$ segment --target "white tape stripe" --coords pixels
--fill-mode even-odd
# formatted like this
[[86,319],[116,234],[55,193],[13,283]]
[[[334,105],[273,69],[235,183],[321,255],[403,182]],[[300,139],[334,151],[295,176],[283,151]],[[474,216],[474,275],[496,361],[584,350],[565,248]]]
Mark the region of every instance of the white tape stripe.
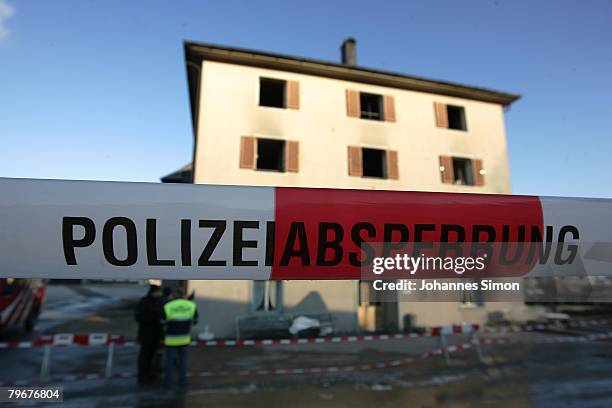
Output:
[[[431,336],[431,334],[409,333],[408,334],[380,335],[346,336],[288,339],[241,340],[218,340],[192,341],[191,346],[222,347],[266,345],[286,345],[295,344],[359,342],[364,341],[382,341],[417,338],[425,336]],[[125,346],[136,346],[137,342],[125,340],[122,335],[114,335],[106,333],[93,333],[86,335],[67,333],[61,334],[40,336],[37,341],[9,342],[0,342],[0,349],[13,348],[24,348],[39,347],[45,344],[57,346],[68,346],[77,344],[74,339],[83,336],[88,336],[84,346],[93,346],[104,345],[110,342]],[[556,324],[541,324],[537,325],[514,326],[495,328],[481,328],[483,334],[501,334],[525,331],[533,331],[536,327],[540,330],[564,328]],[[612,319],[590,320],[569,322],[564,326],[571,327],[581,327],[602,325],[612,323]],[[596,340],[602,338],[607,338],[607,334],[590,334],[587,339],[575,340],[580,341]],[[465,334],[479,331],[469,325],[463,325],[461,332]],[[451,330],[454,326],[446,326],[444,333],[455,334],[460,334]],[[442,332],[442,327],[433,327],[429,331],[439,330]],[[491,341],[489,338],[483,341]],[[495,342],[501,342],[497,338]]]

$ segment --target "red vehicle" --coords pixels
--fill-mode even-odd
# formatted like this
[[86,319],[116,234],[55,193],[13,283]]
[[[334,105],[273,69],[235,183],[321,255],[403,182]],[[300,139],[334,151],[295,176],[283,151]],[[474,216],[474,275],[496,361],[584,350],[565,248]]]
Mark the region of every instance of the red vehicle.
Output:
[[3,330],[14,327],[24,327],[27,331],[31,331],[34,327],[38,319],[44,301],[46,285],[45,281],[41,279],[26,279],[0,278],[0,330]]

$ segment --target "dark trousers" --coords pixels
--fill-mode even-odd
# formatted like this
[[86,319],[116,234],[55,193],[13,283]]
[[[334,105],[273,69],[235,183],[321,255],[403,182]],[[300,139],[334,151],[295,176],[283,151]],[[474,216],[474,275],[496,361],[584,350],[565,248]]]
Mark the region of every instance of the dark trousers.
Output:
[[139,382],[145,382],[153,380],[155,378],[155,374],[153,371],[153,361],[156,351],[159,347],[160,339],[156,338],[147,338],[140,341],[140,348],[138,360],[138,376]]
[[179,372],[179,384],[183,386],[187,385],[187,346],[165,346],[165,375],[164,384],[168,387],[172,386],[175,368],[174,362],[176,361]]

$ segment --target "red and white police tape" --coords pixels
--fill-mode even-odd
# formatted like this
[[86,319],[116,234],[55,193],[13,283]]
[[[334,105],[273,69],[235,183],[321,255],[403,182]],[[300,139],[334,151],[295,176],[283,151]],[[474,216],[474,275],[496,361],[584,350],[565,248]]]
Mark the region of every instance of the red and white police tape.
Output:
[[[372,335],[333,336],[304,338],[278,339],[234,340],[194,340],[190,346],[201,347],[232,347],[304,344],[314,344],[360,342],[375,341],[396,340],[436,336],[443,334],[470,334],[479,330],[479,326],[475,324],[468,324],[464,325],[455,325],[431,328],[423,333],[407,333]],[[84,334],[67,334],[44,335],[33,341],[0,342],[0,348],[29,348],[47,346],[65,347],[70,346],[98,346],[112,344],[134,346],[138,342],[127,339],[124,335],[100,333]]]
[[[473,343],[463,343],[427,352],[415,357],[405,357],[388,361],[381,362],[350,365],[317,367],[291,368],[259,369],[231,371],[226,370],[193,372],[188,373],[188,377],[202,377],[259,376],[292,375],[325,374],[373,370],[397,367],[446,353],[447,354],[472,348]],[[102,380],[131,378],[135,377],[135,373],[131,372],[124,372],[120,373],[114,373],[108,377],[103,373],[97,373],[59,376],[55,376],[44,382],[31,380],[5,381],[0,381],[0,386],[22,386],[41,383],[49,384],[70,382],[86,380]]]
[[[231,371],[226,370],[193,372],[188,373],[188,377],[200,377],[263,376],[288,375],[330,374],[372,370],[398,367],[436,356],[447,355],[459,351],[473,348],[479,344],[489,345],[521,343],[517,340],[500,338],[489,338],[485,339],[473,339],[469,342],[438,348],[415,357],[409,356],[387,361],[351,365],[316,367],[259,369]],[[123,372],[121,373],[114,373],[109,376],[99,373],[55,376],[44,382],[34,380],[0,381],[0,386],[22,386],[41,383],[61,383],[85,380],[102,380],[131,378],[136,375],[132,372]],[[533,339],[528,342],[535,344],[544,344],[577,343],[592,341],[608,340],[612,339],[612,331],[605,333],[598,333],[582,336],[556,336],[552,338]]]
[[[408,333],[369,335],[335,336],[304,338],[241,340],[194,340],[191,345],[195,347],[234,347],[311,344],[346,343],[410,339],[424,337],[436,337],[442,335],[472,334],[476,333],[485,334],[496,334],[555,329],[570,327],[577,328],[612,324],[612,319],[583,319],[561,323],[551,323],[516,325],[510,325],[495,327],[481,327],[477,324],[467,324],[432,327],[421,333]],[[96,333],[86,334],[67,334],[44,335],[32,341],[18,341],[0,342],[0,349],[13,348],[30,348],[46,346],[62,347],[73,346],[99,346],[112,344],[128,346],[134,346],[138,343],[119,334]]]
[[[557,247],[545,255],[521,257],[514,264],[508,260],[496,264],[495,276],[612,276],[612,200],[483,194],[206,185],[106,182],[0,178],[0,276],[22,278],[105,279],[149,279],[340,280],[360,280],[372,260],[363,250],[362,244],[389,242],[400,243],[410,242],[429,243],[451,242],[476,243],[549,243]],[[432,271],[433,275],[417,274],[403,277],[417,278],[458,276],[452,271]],[[562,247],[563,243],[572,243],[572,248]]]

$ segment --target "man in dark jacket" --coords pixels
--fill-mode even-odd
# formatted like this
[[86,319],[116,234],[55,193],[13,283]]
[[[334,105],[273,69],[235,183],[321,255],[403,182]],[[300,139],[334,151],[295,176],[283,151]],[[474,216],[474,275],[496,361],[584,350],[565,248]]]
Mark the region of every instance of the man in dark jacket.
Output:
[[152,369],[152,364],[155,353],[158,348],[163,337],[163,328],[161,322],[163,315],[163,305],[160,298],[162,293],[161,288],[155,285],[151,285],[147,294],[140,300],[135,313],[135,318],[139,325],[138,330],[138,338],[140,345],[140,349],[138,363],[138,380],[140,384],[152,383],[156,379]]

